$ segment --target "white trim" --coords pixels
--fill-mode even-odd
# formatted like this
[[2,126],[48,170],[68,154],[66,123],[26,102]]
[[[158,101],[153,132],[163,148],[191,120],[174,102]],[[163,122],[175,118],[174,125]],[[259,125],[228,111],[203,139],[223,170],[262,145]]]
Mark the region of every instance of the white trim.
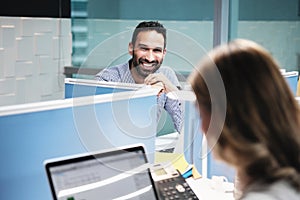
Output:
[[282,75],[285,77],[291,77],[298,76],[299,72],[298,74],[298,71],[292,71],[288,72],[284,71],[283,73],[282,71]]
[[135,84],[129,83],[113,82],[99,81],[95,80],[81,79],[69,78],[65,78],[65,83],[73,84],[76,85],[76,84],[81,85],[93,86],[102,87],[110,87],[124,89],[139,89],[146,86],[144,85],[146,84]]
[[144,97],[156,95],[158,94],[158,90],[154,88],[148,87],[144,87],[138,90],[106,94],[98,95],[81,97],[58,100],[48,101],[33,103],[24,104],[0,107],[0,116],[3,116],[19,114],[42,111],[50,110],[59,109],[78,106],[82,106],[102,103],[106,102],[110,102],[135,98],[139,98]]
[[300,97],[295,97],[295,99],[298,103],[300,106]]

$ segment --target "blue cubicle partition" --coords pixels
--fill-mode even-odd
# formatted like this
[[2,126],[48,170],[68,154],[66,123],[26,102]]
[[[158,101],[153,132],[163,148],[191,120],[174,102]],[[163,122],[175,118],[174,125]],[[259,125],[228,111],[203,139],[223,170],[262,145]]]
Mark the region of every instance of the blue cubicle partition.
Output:
[[149,161],[154,161],[155,138],[156,126],[156,91],[149,90],[132,91],[101,95],[75,98],[53,101],[4,107],[0,107],[0,124],[1,130],[0,137],[1,143],[0,148],[0,152],[2,160],[0,167],[0,199],[48,200],[52,199],[43,164],[44,160],[51,158],[98,150],[137,143],[144,143],[148,152]]
[[[184,139],[184,154],[186,161],[190,164],[194,164],[194,153],[195,145],[199,145],[196,143],[200,143],[200,146],[202,140],[202,135],[203,134],[195,134],[198,133],[199,129],[197,129],[199,122],[199,120],[198,113],[196,112],[194,100],[190,100],[184,99],[184,125],[183,129]],[[202,164],[199,164],[197,169],[201,172],[202,170]],[[196,141],[196,137],[198,135],[197,139],[200,139]],[[193,95],[192,93],[189,95]]]
[[200,130],[200,122],[199,113],[196,109],[195,104],[196,98],[194,94],[190,91],[179,92],[179,98],[183,101],[184,105],[184,125],[183,129],[184,139],[184,156],[187,162],[194,165],[199,173],[206,177],[205,170],[207,167],[207,163],[203,156],[202,155],[202,147],[203,135]]
[[179,97],[183,100],[184,104],[185,111],[184,120],[184,126],[183,130],[184,136],[184,154],[186,161],[190,164],[194,164],[200,174],[204,177],[212,178],[213,175],[219,176],[223,176],[227,177],[228,181],[234,182],[235,173],[234,169],[224,163],[221,162],[214,159],[205,141],[205,137],[203,137],[203,133],[201,131],[201,120],[199,116],[199,112],[196,109],[195,104],[196,98],[191,91],[186,91],[182,94],[179,93]]
[[283,71],[282,73],[291,89],[292,93],[296,96],[298,81],[299,74],[298,71],[293,71],[287,72]]
[[[65,81],[65,98],[69,98],[86,96],[90,96],[102,94],[116,93],[121,92],[128,91],[137,90],[145,86],[142,84],[121,83],[111,82],[104,82],[93,80],[66,78]],[[162,114],[160,119],[158,122],[157,132],[157,136],[160,136],[171,133],[176,132],[173,122],[169,114],[164,110],[163,109]]]
[[234,182],[235,177],[236,173],[235,169],[232,167],[219,160],[215,160],[213,157],[212,152],[209,152],[207,155],[207,167],[208,165],[207,172],[207,176],[208,178],[212,178],[212,176],[225,176],[228,180],[230,182]]
[[65,81],[65,98],[70,98],[88,96],[92,96],[97,95],[114,93],[130,91],[136,90],[142,87],[143,87],[143,85],[133,84],[124,83],[106,82],[102,82],[94,80],[78,79],[70,78],[66,78]]

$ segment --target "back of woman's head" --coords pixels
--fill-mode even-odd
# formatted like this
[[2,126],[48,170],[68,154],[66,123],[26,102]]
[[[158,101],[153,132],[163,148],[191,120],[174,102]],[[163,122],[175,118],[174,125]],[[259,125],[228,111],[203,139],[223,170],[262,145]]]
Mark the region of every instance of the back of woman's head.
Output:
[[[249,41],[239,39],[214,49],[200,64],[190,77],[191,85],[195,92],[200,109],[204,109],[210,112],[213,106],[218,107],[222,103],[218,101],[222,98],[219,93],[208,93],[208,86],[205,82],[205,77],[212,77],[212,73],[216,72],[210,68],[217,68],[223,81],[226,97],[226,116],[223,128],[215,146],[217,155],[227,162],[236,166],[238,165],[244,169],[246,174],[254,179],[266,182],[271,182],[283,178],[290,179],[293,184],[300,190],[300,123],[298,105],[284,78],[279,71],[279,67],[269,53],[256,43]],[[229,149],[235,155],[230,157],[225,152]],[[215,122],[211,120],[211,125]]]

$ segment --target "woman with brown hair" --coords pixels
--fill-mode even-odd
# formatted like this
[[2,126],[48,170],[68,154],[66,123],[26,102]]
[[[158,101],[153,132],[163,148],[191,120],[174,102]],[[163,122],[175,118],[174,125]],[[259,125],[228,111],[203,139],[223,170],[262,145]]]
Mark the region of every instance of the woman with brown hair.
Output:
[[[201,62],[191,75],[189,81],[196,95],[198,108],[200,113],[202,128],[215,157],[222,160],[231,165],[236,169],[238,180],[237,188],[242,194],[235,197],[239,199],[279,199],[300,200],[300,122],[299,107],[284,78],[281,74],[278,65],[267,51],[257,44],[248,40],[238,39],[213,49]],[[218,80],[222,80],[221,84],[213,84]]]

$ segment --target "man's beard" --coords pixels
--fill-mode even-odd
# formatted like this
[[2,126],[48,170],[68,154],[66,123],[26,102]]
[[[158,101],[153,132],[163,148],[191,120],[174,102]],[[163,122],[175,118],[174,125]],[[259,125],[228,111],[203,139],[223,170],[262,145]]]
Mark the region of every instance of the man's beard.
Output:
[[[157,71],[160,67],[163,60],[160,61],[162,62],[154,61],[150,62],[145,59],[139,58],[141,59],[136,59],[136,56],[133,56],[132,63],[133,63],[133,67],[135,67],[139,75],[145,78],[150,74],[151,74]],[[144,63],[151,64],[153,65],[153,69],[151,70],[144,69],[142,66],[139,66],[143,64]]]

